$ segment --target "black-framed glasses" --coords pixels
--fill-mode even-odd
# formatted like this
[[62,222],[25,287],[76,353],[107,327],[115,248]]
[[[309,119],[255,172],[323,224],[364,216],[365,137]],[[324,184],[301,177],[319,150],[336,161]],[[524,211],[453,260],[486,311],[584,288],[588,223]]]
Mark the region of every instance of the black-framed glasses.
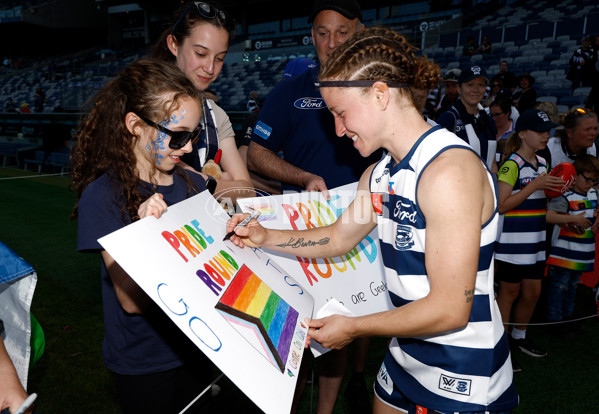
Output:
[[579,174],[588,182],[586,183],[591,183],[592,185],[593,186],[597,186],[599,184],[599,180],[594,180],[589,178],[583,173]]
[[192,2],[189,7],[185,10],[177,20],[173,26],[171,33],[174,34],[178,26],[194,6],[199,15],[206,19],[215,19],[219,20],[227,31],[232,31],[235,27],[235,22],[225,11],[205,2]]
[[169,144],[169,148],[174,149],[179,149],[184,147],[191,140],[193,144],[198,141],[202,128],[200,124],[194,131],[173,131],[150,120],[144,117],[140,117],[146,124],[171,137]]
[[503,112],[497,112],[495,113],[490,113],[491,117],[495,118],[500,116],[504,114]]
[[494,83],[490,86],[495,87],[502,87],[502,85],[497,83]]

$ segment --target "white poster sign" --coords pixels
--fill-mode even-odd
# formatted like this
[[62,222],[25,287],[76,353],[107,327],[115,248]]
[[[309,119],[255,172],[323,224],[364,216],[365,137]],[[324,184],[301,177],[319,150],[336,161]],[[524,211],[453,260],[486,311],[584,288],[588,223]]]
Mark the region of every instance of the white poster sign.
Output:
[[303,320],[312,316],[314,300],[288,273],[260,249],[239,249],[229,241],[223,242],[228,216],[208,192],[203,193],[169,207],[159,220],[150,216],[100,239],[100,244],[193,342],[259,407],[266,413],[284,413],[290,411],[308,329]]
[[[264,248],[278,263],[290,272],[293,276],[315,299],[315,315],[332,297],[343,305],[354,315],[360,316],[393,309],[387,290],[377,232],[376,228],[347,254],[337,257],[313,259],[275,252]],[[239,207],[245,212],[257,210],[262,213],[258,220],[265,228],[280,229],[306,229],[324,226],[335,222],[342,212],[354,198],[357,187],[357,182],[330,190],[330,200],[326,200],[319,192],[290,193],[276,196],[251,198],[238,200]]]

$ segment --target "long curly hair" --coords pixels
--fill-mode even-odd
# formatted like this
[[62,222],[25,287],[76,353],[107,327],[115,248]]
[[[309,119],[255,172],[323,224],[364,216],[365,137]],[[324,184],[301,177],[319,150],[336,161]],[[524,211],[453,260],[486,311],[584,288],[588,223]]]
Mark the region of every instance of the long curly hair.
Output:
[[[76,135],[76,144],[71,151],[71,168],[72,186],[77,193],[77,200],[71,218],[77,217],[79,199],[87,186],[105,173],[111,177],[118,195],[123,219],[128,214],[132,221],[138,219],[137,210],[145,198],[138,189],[141,183],[136,165],[136,159],[133,148],[139,138],[131,133],[126,127],[125,120],[127,113],[132,112],[139,116],[149,119],[168,119],[173,111],[177,109],[181,99],[190,98],[200,101],[203,93],[196,89],[191,80],[175,66],[161,61],[143,59],[132,63],[123,70],[121,74],[102,88],[94,98],[89,112],[80,123]],[[177,166],[175,172],[186,178]]]
[[399,90],[400,94],[404,94],[414,105],[414,100],[411,89],[429,89],[437,85],[440,77],[440,70],[438,66],[424,57],[419,57],[414,54],[415,48],[401,35],[389,29],[381,27],[372,27],[358,31],[349,39],[337,48],[322,67],[319,77],[322,80],[364,80],[393,81],[405,83],[407,87]]
[[229,41],[231,40],[235,26],[235,22],[228,12],[218,3],[214,1],[203,1],[214,9],[218,10],[213,18],[206,17],[199,13],[193,2],[184,4],[175,11],[172,21],[161,35],[158,41],[150,51],[150,58],[161,60],[172,63],[176,63],[176,58],[171,52],[167,44],[167,37],[172,34],[175,38],[178,44],[182,44],[191,34],[196,25],[201,24],[208,24],[212,25],[216,28],[225,30],[229,36]]

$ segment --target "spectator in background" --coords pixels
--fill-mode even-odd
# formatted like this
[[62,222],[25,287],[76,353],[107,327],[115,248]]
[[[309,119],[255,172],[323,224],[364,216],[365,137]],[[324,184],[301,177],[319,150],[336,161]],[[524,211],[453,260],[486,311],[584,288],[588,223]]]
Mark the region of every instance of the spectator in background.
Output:
[[463,48],[463,56],[468,56],[468,57],[472,56],[477,53],[477,48],[474,42],[474,38],[473,36],[469,36],[466,44]]
[[19,112],[24,113],[31,113],[31,109],[29,108],[29,104],[27,102],[23,102],[20,107]]
[[436,117],[438,117],[443,113],[450,109],[453,105],[459,96],[458,87],[458,80],[461,73],[461,69],[453,68],[455,69],[448,70],[443,77],[443,79],[445,86],[445,91],[441,98],[438,106],[436,112]]
[[515,126],[515,122],[511,118],[511,99],[499,98],[491,103],[489,110],[489,114],[495,122],[497,130],[496,137],[498,142],[502,140],[506,140],[514,130]]
[[256,91],[251,91],[250,96],[246,104],[246,110],[249,112],[255,112],[260,110],[260,103],[258,99],[258,92]]
[[489,107],[498,97],[499,92],[503,89],[503,84],[501,80],[494,77],[491,79],[490,86],[490,90],[485,100],[484,106]]
[[12,97],[9,97],[6,102],[5,105],[4,111],[7,112],[17,112],[17,108],[16,104],[13,100]]
[[571,87],[573,90],[580,86],[592,86],[597,72],[595,66],[597,63],[597,50],[593,49],[590,36],[584,36],[581,41],[581,45],[574,53],[569,62],[570,68],[565,79],[571,80],[572,84]]
[[536,101],[537,95],[536,90],[532,88],[535,82],[534,77],[527,73],[522,74],[518,81],[520,89],[512,95],[513,102],[516,107],[520,113],[524,112],[528,109],[534,108]]
[[43,112],[44,108],[45,98],[45,94],[42,89],[39,86],[36,90],[34,100],[34,111],[35,113],[39,113]]
[[483,159],[493,173],[497,173],[496,152],[496,129],[494,121],[486,112],[481,104],[485,93],[488,80],[486,71],[476,64],[462,70],[458,82],[459,98],[450,109],[437,118],[436,122],[455,134],[468,143]]
[[490,42],[489,41],[487,36],[484,36],[483,39],[482,43],[478,46],[477,51],[478,53],[483,54],[490,54],[492,50],[492,47]]
[[555,137],[550,139],[545,150],[538,153],[547,160],[548,164],[552,167],[560,163],[565,162],[575,163],[574,162],[579,154],[588,154],[597,157],[598,154],[597,145],[595,141],[599,132],[599,125],[597,115],[594,111],[580,108],[572,108],[565,114],[562,124],[564,128],[556,130]]
[[499,79],[502,83],[502,87],[509,89],[513,94],[518,84],[518,79],[513,73],[509,71],[509,65],[506,60],[502,60],[499,65],[499,71],[491,80],[491,84],[495,80]]

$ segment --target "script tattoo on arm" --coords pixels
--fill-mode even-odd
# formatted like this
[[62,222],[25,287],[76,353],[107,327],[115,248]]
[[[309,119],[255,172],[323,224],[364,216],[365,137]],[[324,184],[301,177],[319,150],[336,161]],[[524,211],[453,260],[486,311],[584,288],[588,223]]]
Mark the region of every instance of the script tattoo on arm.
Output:
[[466,303],[469,303],[473,302],[474,294],[474,290],[473,290],[467,289],[469,290],[465,290]]
[[289,247],[294,248],[307,247],[311,247],[319,245],[324,245],[329,244],[330,238],[326,237],[316,241],[312,240],[306,240],[303,238],[296,239],[292,236],[288,241],[282,244],[278,244],[277,246],[282,248]]

